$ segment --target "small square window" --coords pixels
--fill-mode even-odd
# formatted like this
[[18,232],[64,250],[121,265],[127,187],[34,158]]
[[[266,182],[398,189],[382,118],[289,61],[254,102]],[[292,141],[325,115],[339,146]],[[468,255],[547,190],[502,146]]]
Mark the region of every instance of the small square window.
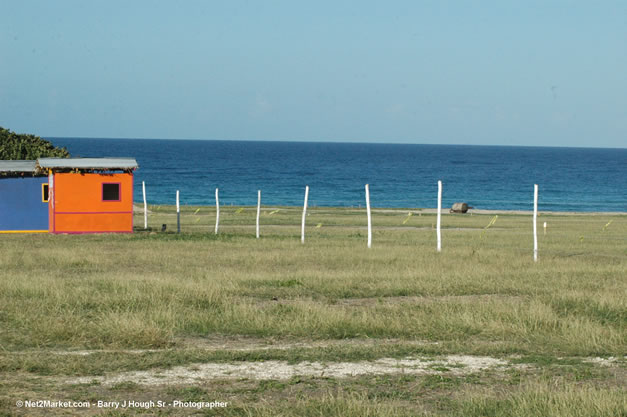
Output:
[[49,185],[48,183],[44,183],[43,185],[42,183],[42,202],[48,202],[49,200]]
[[102,186],[102,201],[120,201],[120,183],[103,183]]

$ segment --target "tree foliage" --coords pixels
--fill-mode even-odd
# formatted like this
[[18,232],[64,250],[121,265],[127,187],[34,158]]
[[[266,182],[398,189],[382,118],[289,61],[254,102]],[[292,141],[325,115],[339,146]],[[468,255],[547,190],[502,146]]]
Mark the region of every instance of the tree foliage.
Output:
[[18,134],[7,129],[0,127],[0,160],[34,160],[43,157],[55,157],[66,158],[70,156],[66,148],[56,147],[50,142],[32,134]]

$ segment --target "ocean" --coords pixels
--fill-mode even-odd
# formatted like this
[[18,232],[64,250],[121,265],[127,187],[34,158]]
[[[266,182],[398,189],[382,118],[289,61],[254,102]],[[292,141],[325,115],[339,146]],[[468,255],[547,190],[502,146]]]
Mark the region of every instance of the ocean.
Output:
[[176,190],[180,190],[181,204],[196,205],[215,205],[215,188],[219,188],[221,205],[256,205],[258,189],[262,191],[262,205],[267,206],[302,205],[305,185],[310,185],[309,206],[364,207],[365,203],[364,185],[369,183],[372,207],[433,208],[437,203],[437,180],[443,180],[443,207],[449,207],[455,202],[465,202],[477,209],[533,210],[533,183],[539,184],[539,211],[604,211],[627,212],[627,149],[486,146],[253,141],[126,139],[62,138],[46,138],[58,146],[65,146],[74,157],[92,157],[123,156],[136,158],[140,166],[135,175],[134,200],[142,202],[141,182],[146,181],[148,204],[174,204]]

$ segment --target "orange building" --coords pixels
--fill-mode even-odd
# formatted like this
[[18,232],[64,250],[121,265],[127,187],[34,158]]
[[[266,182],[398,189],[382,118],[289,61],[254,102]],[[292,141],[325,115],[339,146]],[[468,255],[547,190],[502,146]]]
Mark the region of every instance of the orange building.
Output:
[[48,172],[49,194],[49,232],[54,233],[121,233],[133,231],[133,172],[138,166],[134,158],[40,158],[37,162],[39,171]]

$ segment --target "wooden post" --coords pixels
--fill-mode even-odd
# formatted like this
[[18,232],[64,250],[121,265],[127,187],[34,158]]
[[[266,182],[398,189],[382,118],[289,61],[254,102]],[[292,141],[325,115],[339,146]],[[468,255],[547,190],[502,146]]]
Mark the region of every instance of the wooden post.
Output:
[[367,212],[368,232],[368,236],[367,247],[371,249],[372,237],[371,215],[370,197],[369,190],[369,184],[365,184],[366,202]]
[[146,231],[147,227],[147,205],[146,194],[145,183],[143,180],[142,182],[143,201],[144,205],[144,228]]
[[262,191],[258,190],[258,203],[257,208],[256,227],[256,238],[259,239],[260,235],[260,224],[259,226],[260,220],[260,216],[261,196],[261,192]]
[[537,230],[537,223],[538,201],[538,185],[534,183],[534,201],[533,224],[534,246],[534,262],[537,262],[538,257],[538,253]]
[[180,233],[181,231],[180,216],[180,211],[179,194],[179,190],[177,190],[176,193],[176,201],[177,219],[177,233]]
[[215,191],[216,207],[216,217],[215,232],[216,236],[218,234],[219,226],[219,217],[220,213],[219,198],[219,191],[217,187]]
[[305,195],[303,212],[302,216],[301,235],[301,243],[303,243],[304,245],[305,237],[305,230],[306,216],[308,200],[309,187],[307,184],[305,191]]
[[441,253],[441,210],[442,188],[442,182],[440,179],[438,182],[438,188],[437,211],[437,227],[436,225],[437,233],[437,251]]

